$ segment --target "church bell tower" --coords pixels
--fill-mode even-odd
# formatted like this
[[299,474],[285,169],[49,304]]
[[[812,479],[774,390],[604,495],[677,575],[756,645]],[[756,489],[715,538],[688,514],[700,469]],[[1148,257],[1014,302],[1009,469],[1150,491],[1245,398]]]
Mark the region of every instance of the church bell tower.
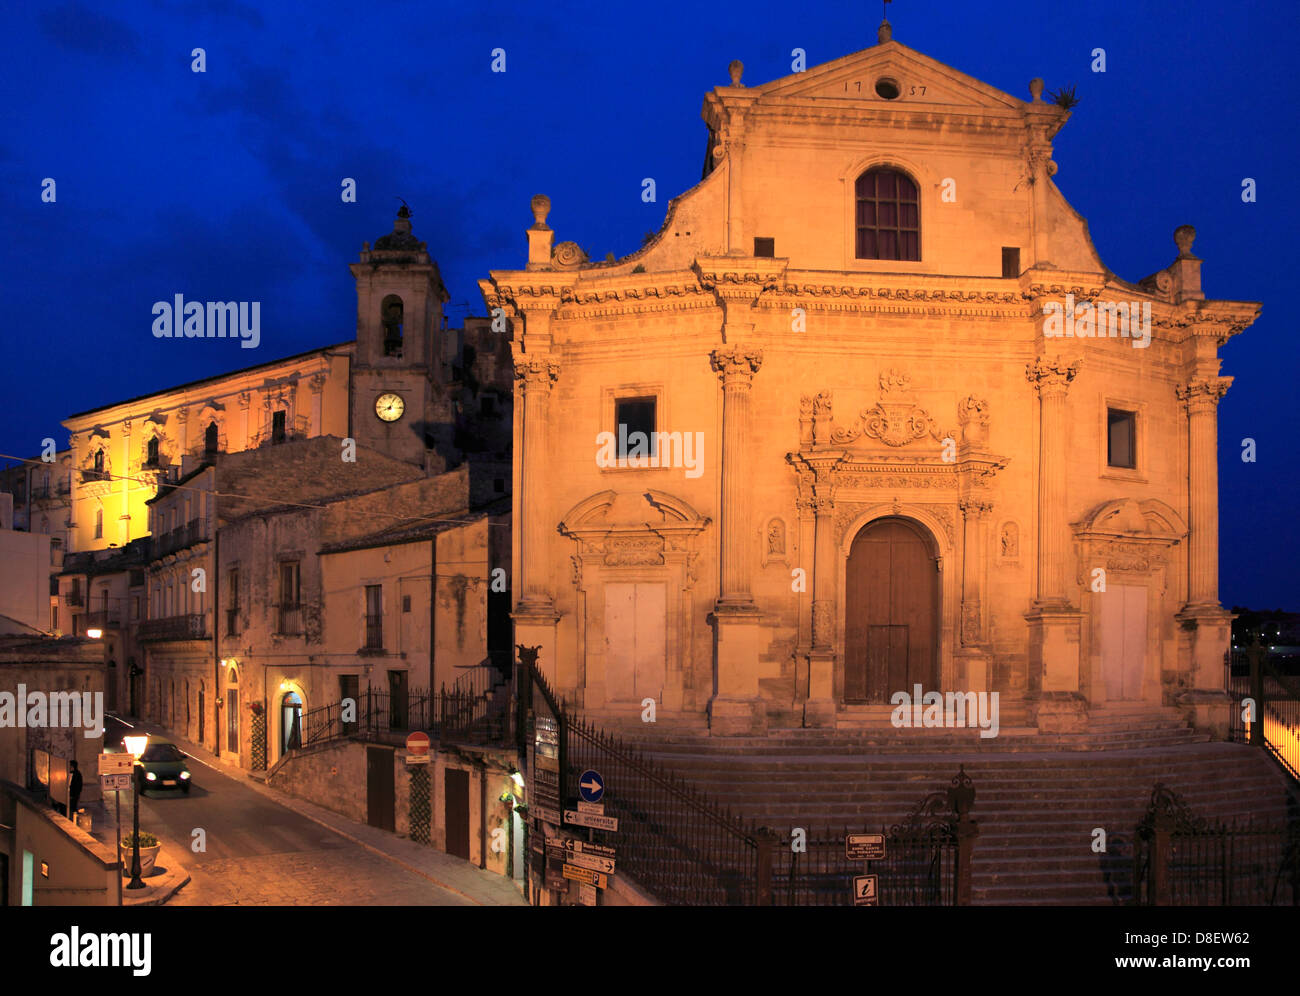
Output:
[[349,265],[357,287],[357,340],[351,380],[351,431],[357,442],[436,474],[443,471],[454,418],[447,396],[440,344],[444,304],[449,300],[436,263],[428,255],[425,243],[411,235],[411,210],[404,204],[397,214],[392,232],[377,239],[372,247],[365,243],[358,262]]

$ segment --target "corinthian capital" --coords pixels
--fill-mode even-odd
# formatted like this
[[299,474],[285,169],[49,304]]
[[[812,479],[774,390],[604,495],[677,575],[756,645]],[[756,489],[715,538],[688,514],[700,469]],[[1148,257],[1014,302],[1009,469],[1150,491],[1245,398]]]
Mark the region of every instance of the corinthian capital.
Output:
[[560,367],[558,362],[544,358],[516,359],[515,368],[515,378],[522,382],[525,391],[536,389],[548,391],[558,378]]
[[738,383],[748,383],[762,365],[762,350],[737,346],[715,348],[711,354],[712,369],[718,373],[725,387]]
[[1195,379],[1175,389],[1177,397],[1186,404],[1189,414],[1198,413],[1213,412],[1233,381],[1232,377],[1212,377],[1208,378]]
[[1081,359],[1067,360],[1060,357],[1045,357],[1041,356],[1026,364],[1026,379],[1042,393],[1048,391],[1065,393],[1081,367]]

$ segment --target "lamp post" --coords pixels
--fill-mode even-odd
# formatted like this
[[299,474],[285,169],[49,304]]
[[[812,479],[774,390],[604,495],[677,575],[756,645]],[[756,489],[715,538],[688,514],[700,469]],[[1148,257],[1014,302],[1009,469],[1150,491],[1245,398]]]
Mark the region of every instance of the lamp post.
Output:
[[[133,777],[133,840],[131,874],[131,880],[126,889],[138,889],[146,887],[142,880],[139,847],[139,807],[140,781]],[[145,749],[148,739],[148,735],[135,735],[122,738],[127,751],[134,755],[137,765]],[[120,825],[118,831],[120,835]]]

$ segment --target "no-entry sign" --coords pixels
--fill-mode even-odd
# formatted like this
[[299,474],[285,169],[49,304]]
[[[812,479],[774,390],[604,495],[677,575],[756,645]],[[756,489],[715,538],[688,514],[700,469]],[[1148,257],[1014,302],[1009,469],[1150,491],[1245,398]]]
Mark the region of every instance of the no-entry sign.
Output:
[[414,757],[425,757],[429,754],[430,742],[429,736],[425,733],[416,731],[409,734],[406,740],[406,747],[408,754]]

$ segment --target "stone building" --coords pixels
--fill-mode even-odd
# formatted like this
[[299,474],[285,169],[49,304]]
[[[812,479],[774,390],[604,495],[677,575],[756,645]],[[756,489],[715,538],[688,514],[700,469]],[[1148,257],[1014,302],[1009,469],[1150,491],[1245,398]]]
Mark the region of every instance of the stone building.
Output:
[[[243,563],[219,551],[219,525],[269,509],[275,523],[292,519],[283,502],[325,503],[443,475],[450,468],[461,468],[462,511],[500,501],[509,491],[511,356],[508,343],[485,319],[468,318],[463,329],[448,329],[442,309],[447,297],[437,266],[411,231],[410,212],[402,208],[390,233],[365,246],[352,270],[358,301],[355,339],[69,416],[71,449],[59,455],[66,474],[63,521],[74,553],[62,572],[53,612],[54,628],[80,634],[90,627],[104,629],[111,700],[219,749],[217,711],[227,692],[219,644],[242,633],[253,604],[246,592],[270,593],[277,608],[276,623],[263,634],[275,646],[304,633],[279,629],[283,619],[320,618],[319,598],[291,610],[278,596],[282,566],[250,547]],[[30,495],[58,492],[38,462],[5,471],[5,483]],[[332,540],[377,532],[393,522],[380,516],[380,521],[330,536]],[[322,538],[307,529],[296,548],[314,557]],[[404,505],[415,522],[431,511],[407,500]],[[262,497],[260,504],[217,497],[222,493]],[[232,659],[250,646],[245,640],[226,648]],[[222,590],[231,569],[243,587]],[[310,510],[298,510],[314,526],[326,522]],[[158,348],[184,348],[165,341]]]
[[639,251],[611,263],[590,263],[574,241],[554,242],[547,197],[534,197],[526,265],[479,281],[486,303],[512,319],[516,377],[513,565],[516,642],[537,646],[558,691],[612,722],[656,701],[659,727],[708,725],[717,734],[784,726],[887,727],[897,692],[999,692],[1003,726],[1081,732],[1098,713],[1118,709],[1135,720],[1179,707],[1183,718],[1220,731],[1228,713],[1222,670],[1231,617],[1218,603],[1216,407],[1232,380],[1220,374],[1219,346],[1255,321],[1257,303],[1205,299],[1190,225],[1175,232],[1176,259],[1138,283],[1119,278],[1099,259],[1083,220],[1054,183],[1053,139],[1071,116],[1033,80],[1023,101],[893,41],[885,24],[876,46],[761,86],[744,85],[740,63],[703,101],[708,138],[702,182],[670,202],[662,229]]

